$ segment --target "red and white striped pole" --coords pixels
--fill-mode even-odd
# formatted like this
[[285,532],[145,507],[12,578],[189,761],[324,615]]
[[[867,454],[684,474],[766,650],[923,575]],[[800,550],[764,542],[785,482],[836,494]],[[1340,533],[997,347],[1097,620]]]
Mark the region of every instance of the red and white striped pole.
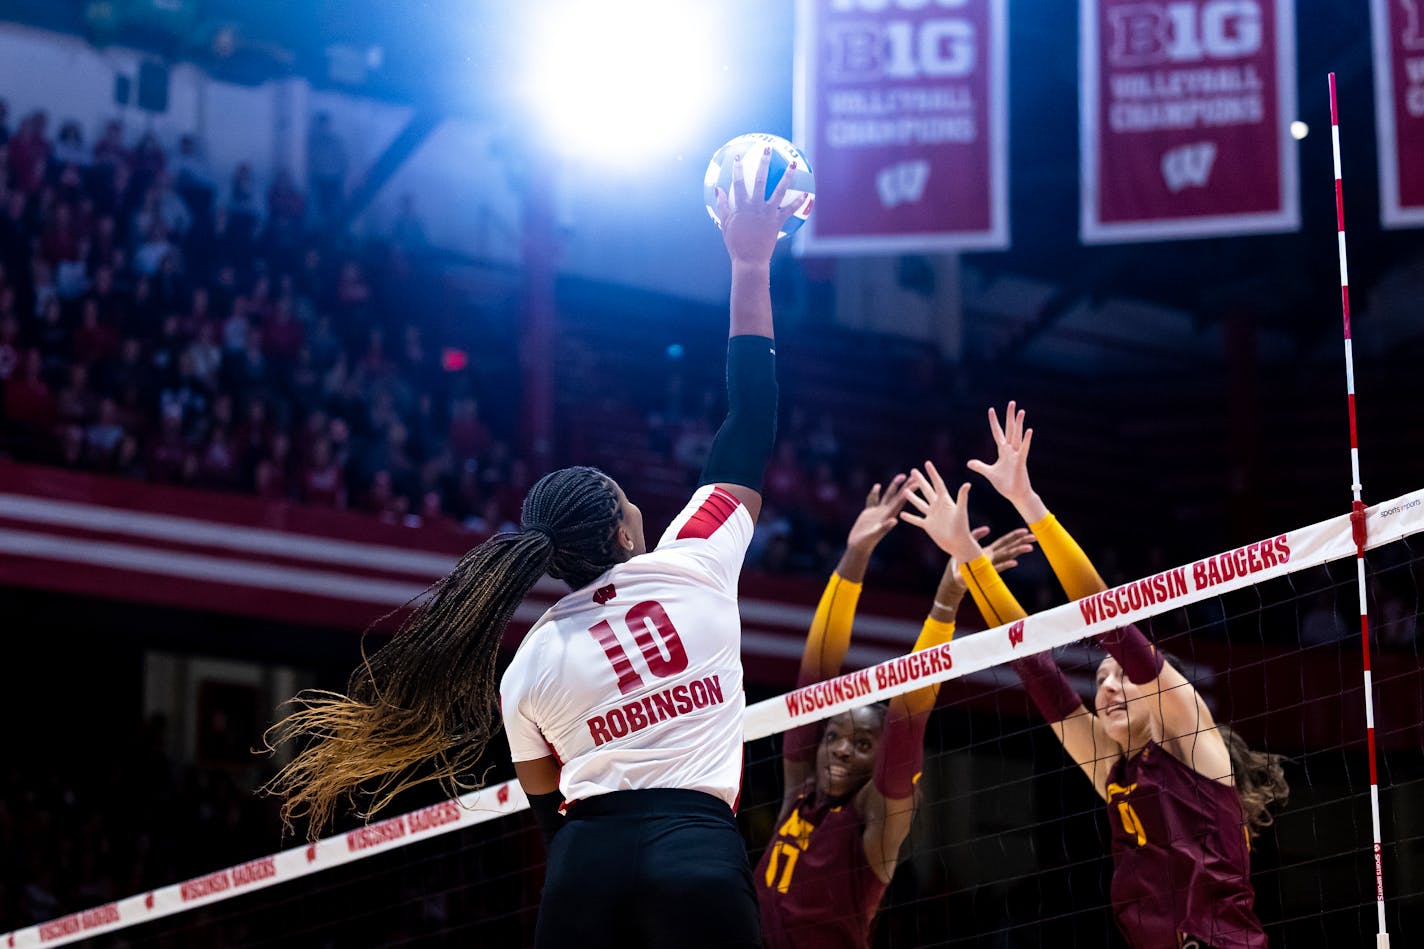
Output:
[[1338,238],[1350,439],[1353,498],[1351,520],[1355,545],[1363,662],[1363,676],[1369,768],[1376,903],[1378,919],[1377,949],[1388,949],[1389,939],[1386,926],[1382,858],[1382,843],[1369,634],[1365,563],[1366,525],[1359,460],[1355,389],[1342,181],[1336,76],[1332,71],[1329,75],[1329,82]]

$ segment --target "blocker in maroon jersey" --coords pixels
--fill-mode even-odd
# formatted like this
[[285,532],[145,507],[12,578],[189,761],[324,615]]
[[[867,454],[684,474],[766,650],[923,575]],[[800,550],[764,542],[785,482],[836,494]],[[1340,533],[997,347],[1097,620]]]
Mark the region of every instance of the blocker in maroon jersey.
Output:
[[876,874],[867,860],[863,845],[864,823],[852,800],[837,803],[812,789],[781,815],[777,834],[768,846],[754,874],[760,907],[763,935],[767,945],[787,949],[859,949],[869,944],[869,929],[887,886]]
[[1121,758],[1114,767],[1108,787],[1108,806],[1114,864],[1111,892],[1116,920],[1131,945],[1142,947],[1175,947],[1195,938],[1200,945],[1228,949],[1263,949],[1268,943],[1254,912],[1246,826],[1236,788],[1201,775],[1151,741],[1135,756]]

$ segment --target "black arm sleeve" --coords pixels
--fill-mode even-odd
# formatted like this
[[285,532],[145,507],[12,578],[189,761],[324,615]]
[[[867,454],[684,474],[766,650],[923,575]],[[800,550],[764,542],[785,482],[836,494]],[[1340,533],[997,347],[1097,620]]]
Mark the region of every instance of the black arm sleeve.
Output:
[[712,444],[699,485],[718,483],[737,484],[761,492],[765,468],[770,458],[775,437],[778,393],[775,370],[775,343],[768,336],[732,336],[728,341],[727,372],[728,412]]
[[564,818],[558,808],[565,802],[562,793],[556,790],[547,794],[537,795],[527,795],[532,813],[541,831],[547,848],[564,823]]

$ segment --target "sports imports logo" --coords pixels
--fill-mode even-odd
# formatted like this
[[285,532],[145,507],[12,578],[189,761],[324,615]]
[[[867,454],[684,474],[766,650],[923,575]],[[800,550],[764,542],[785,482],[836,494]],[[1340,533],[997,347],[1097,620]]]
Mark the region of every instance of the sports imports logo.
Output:
[[1164,181],[1171,193],[1176,194],[1189,187],[1206,188],[1217,153],[1216,143],[1208,141],[1184,145],[1167,151],[1162,155],[1161,168]]

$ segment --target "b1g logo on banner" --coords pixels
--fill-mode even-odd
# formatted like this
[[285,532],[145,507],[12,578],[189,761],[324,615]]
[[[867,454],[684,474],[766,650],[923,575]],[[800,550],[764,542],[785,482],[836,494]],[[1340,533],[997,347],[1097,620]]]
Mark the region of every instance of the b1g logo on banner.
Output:
[[817,209],[802,229],[801,251],[811,253],[899,253],[1008,246],[1005,0],[798,0],[796,87],[794,137],[818,168]]
[[1213,236],[1291,230],[1299,226],[1297,152],[1288,127],[1295,114],[1294,22],[1292,0],[1082,0],[1080,75],[1081,234],[1084,242],[1099,243]]
[[1377,127],[1382,224],[1391,227],[1424,226],[1424,0],[1372,0],[1376,121]]

